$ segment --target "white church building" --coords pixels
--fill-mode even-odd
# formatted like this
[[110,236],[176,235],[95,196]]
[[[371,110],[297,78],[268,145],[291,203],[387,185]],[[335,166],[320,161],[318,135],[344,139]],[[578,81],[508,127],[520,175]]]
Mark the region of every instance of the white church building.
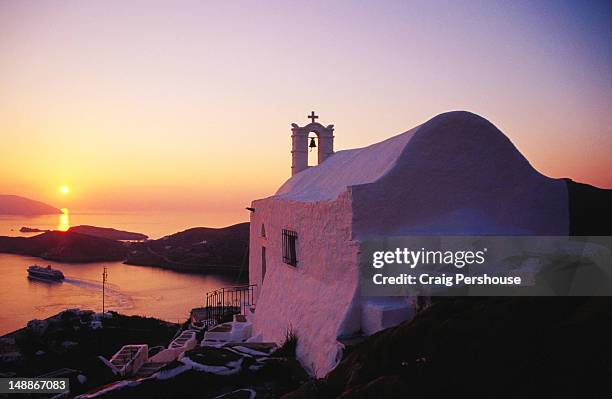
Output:
[[[334,152],[334,125],[325,126],[314,121],[304,126],[292,125],[292,176],[270,197],[253,201],[251,207],[249,276],[250,284],[257,284],[257,297],[252,332],[262,340],[282,343],[289,329],[298,337],[298,358],[313,375],[323,376],[336,366],[342,355],[342,338],[363,334],[368,335],[410,318],[416,309],[412,298],[368,298],[360,296],[359,275],[361,244],[365,237],[420,234],[509,235],[565,235],[569,233],[568,194],[564,181],[546,177],[533,168],[505,135],[486,119],[468,112],[443,113],[408,131],[364,148]],[[316,133],[318,165],[308,168],[309,135]]]

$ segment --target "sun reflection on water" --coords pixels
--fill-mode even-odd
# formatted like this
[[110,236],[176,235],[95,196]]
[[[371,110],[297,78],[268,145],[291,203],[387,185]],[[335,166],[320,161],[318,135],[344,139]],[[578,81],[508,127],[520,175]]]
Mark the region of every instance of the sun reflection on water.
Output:
[[59,217],[58,228],[56,228],[60,231],[67,231],[70,227],[69,212],[67,208],[61,208],[62,213]]

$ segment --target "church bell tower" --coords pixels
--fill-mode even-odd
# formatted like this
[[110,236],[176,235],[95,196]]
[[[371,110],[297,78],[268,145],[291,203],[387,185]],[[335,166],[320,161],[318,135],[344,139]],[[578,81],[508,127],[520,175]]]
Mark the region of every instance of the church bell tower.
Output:
[[[302,127],[292,122],[292,166],[291,168],[292,176],[308,168],[308,149],[317,147],[317,165],[322,162],[334,153],[333,144],[334,134],[333,136],[334,126],[329,124],[326,128],[321,124],[315,121],[318,117],[313,110],[308,117],[312,122]],[[309,144],[308,137],[311,132],[316,135],[316,143],[314,137]]]

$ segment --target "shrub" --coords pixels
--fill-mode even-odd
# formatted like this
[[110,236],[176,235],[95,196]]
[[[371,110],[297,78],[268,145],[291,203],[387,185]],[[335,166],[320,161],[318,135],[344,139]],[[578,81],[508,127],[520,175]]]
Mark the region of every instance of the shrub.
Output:
[[295,358],[296,356],[297,343],[298,339],[297,336],[290,326],[285,335],[285,340],[278,350],[273,354],[278,357]]

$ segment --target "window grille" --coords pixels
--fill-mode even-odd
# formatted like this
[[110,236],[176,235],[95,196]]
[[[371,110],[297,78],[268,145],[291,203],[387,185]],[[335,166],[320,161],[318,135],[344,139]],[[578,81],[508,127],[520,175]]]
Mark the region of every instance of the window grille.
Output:
[[296,249],[297,233],[289,230],[284,229],[282,230],[283,252],[283,262],[293,266],[297,266],[297,256]]

